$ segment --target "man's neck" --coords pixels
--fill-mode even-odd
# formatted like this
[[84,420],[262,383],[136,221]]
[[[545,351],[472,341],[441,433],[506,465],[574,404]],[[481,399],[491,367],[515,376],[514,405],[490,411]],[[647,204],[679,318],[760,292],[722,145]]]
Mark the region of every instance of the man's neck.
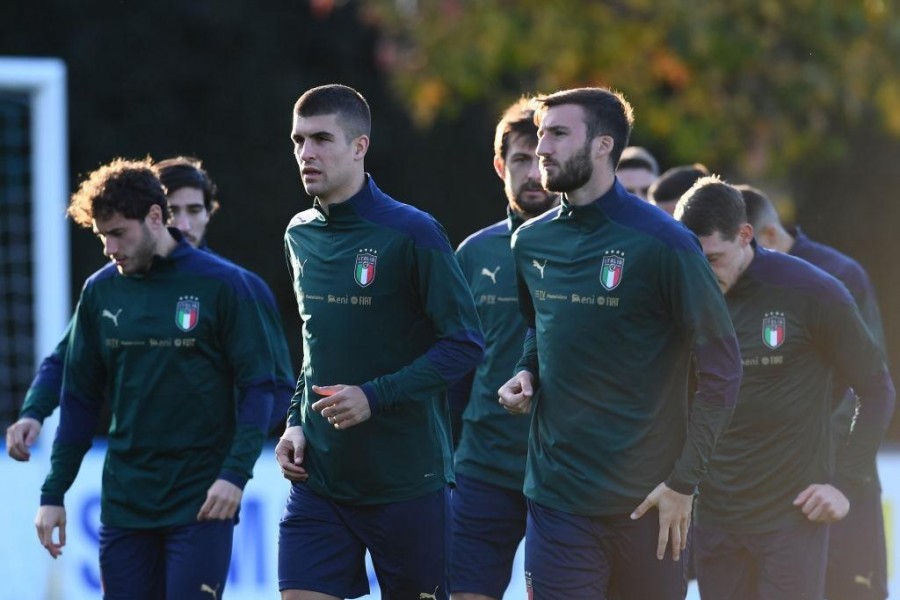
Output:
[[327,215],[330,207],[345,202],[362,190],[366,182],[365,172],[361,171],[355,175],[349,184],[327,196],[317,196],[320,206]]
[[591,203],[609,191],[613,185],[615,178],[614,173],[607,168],[602,168],[595,164],[593,174],[590,180],[583,186],[577,189],[566,192],[566,197],[571,205],[576,206],[583,206]]
[[755,257],[755,252],[754,248],[750,243],[744,248],[744,253],[743,260],[738,277],[738,281],[740,279],[749,267]]
[[156,241],[156,246],[154,254],[164,258],[170,255],[178,244],[178,242],[172,235],[167,228],[163,227],[161,232]]

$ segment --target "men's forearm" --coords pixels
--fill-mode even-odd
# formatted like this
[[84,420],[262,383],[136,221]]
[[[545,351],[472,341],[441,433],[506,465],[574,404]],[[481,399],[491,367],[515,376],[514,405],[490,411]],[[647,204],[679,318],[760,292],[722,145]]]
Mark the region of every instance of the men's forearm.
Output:
[[860,394],[858,402],[859,406],[851,434],[844,448],[839,449],[836,470],[836,480],[840,483],[858,480],[871,471],[870,465],[874,464],[876,455],[894,411],[895,403],[895,389],[891,378],[886,369],[882,369],[862,391],[858,386],[853,389]]
[[686,442],[672,472],[666,482],[667,486],[681,494],[693,494],[699,482],[706,470],[708,461],[714,450],[718,439],[727,428],[734,411],[734,406],[721,406],[695,401],[689,418],[688,433]]
[[463,421],[463,415],[468,405],[474,379],[475,371],[473,370],[451,386],[448,391],[448,403],[450,415],[451,429],[455,448],[460,440]]
[[44,358],[34,379],[28,390],[22,407],[20,411],[20,417],[30,417],[42,422],[54,412],[59,405],[64,366],[63,356],[53,353]]
[[51,457],[51,469],[41,489],[40,505],[48,505],[63,506],[63,497],[74,481],[84,456],[91,446],[90,440],[85,444],[74,444],[60,443],[58,439],[54,442]]
[[425,401],[444,391],[476,367],[483,357],[484,349],[484,342],[480,331],[461,331],[441,339],[424,354],[408,365],[393,373],[378,377],[360,386],[366,395],[373,413],[380,413],[407,402]]
[[260,454],[268,427],[273,404],[273,385],[267,381],[243,388],[237,409],[237,425],[233,442],[228,455],[223,464],[221,478],[227,480],[241,488],[252,475],[252,470]]
[[531,372],[537,382],[539,370],[539,361],[535,331],[533,328],[529,328],[526,333],[526,337],[523,343],[523,348],[522,355],[515,367],[514,372],[526,371]]

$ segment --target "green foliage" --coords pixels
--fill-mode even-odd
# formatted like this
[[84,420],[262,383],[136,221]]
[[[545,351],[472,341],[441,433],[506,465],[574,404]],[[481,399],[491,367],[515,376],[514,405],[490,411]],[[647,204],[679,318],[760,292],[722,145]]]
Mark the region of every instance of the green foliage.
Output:
[[826,0],[736,0],[726,3],[677,0],[621,0],[605,2],[522,0],[446,0],[417,3],[414,10],[398,11],[398,0],[372,0],[368,6],[386,34],[382,42],[393,84],[420,125],[457,114],[463,104],[487,100],[497,112],[518,95],[586,85],[603,85],[623,91],[636,107],[636,131],[642,139],[657,140],[675,162],[703,161],[750,175],[780,176],[800,160],[832,160],[846,150],[844,132],[873,118],[892,135],[900,138],[900,27],[894,6],[882,0],[836,3]]

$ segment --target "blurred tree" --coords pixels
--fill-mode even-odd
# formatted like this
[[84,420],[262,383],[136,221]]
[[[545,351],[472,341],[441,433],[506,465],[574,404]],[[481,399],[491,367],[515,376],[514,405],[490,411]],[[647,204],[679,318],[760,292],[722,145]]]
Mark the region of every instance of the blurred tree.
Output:
[[[300,352],[299,319],[282,258],[281,235],[292,214],[309,206],[300,184],[289,141],[290,108],[300,92],[314,85],[339,81],[359,89],[373,105],[373,138],[366,165],[386,191],[437,216],[454,242],[502,216],[505,197],[491,166],[493,128],[503,107],[523,92],[548,92],[571,85],[609,84],[623,91],[637,106],[636,141],[653,149],[663,165],[700,160],[718,172],[744,179],[797,204],[796,213],[812,235],[859,258],[871,271],[881,297],[895,372],[900,372],[900,318],[889,308],[900,295],[900,273],[892,263],[900,248],[892,223],[900,221],[900,205],[887,196],[900,187],[896,158],[900,149],[900,26],[892,0],[834,3],[823,0],[735,0],[725,3],[690,3],[685,0],[610,0],[606,2],[505,0],[274,0],[265,3],[161,0],[145,3],[98,0],[35,0],[0,3],[0,54],[62,57],[68,63],[71,182],[116,155],[164,157],[182,153],[199,155],[219,185],[223,207],[211,225],[210,242],[220,253],[263,275],[275,291],[298,364]],[[103,260],[91,232],[73,231],[73,295]]]
[[[521,93],[548,93],[563,88],[600,84],[620,90],[633,102],[637,114],[633,140],[654,150],[663,166],[700,161],[737,182],[752,182],[789,207],[811,235],[858,258],[874,277],[884,315],[893,374],[900,374],[900,319],[891,308],[900,295],[900,274],[893,260],[900,250],[894,224],[900,220],[900,205],[895,200],[900,183],[897,158],[900,153],[900,21],[895,2],[882,0],[836,3],[829,0],[735,0],[728,2],[689,2],[685,0],[611,0],[603,3],[574,0],[369,0],[361,14],[382,31],[375,58],[387,73],[394,89],[420,127],[458,118],[473,102],[482,104],[495,114]],[[900,418],[894,418],[893,439],[900,439]]]
[[[209,227],[209,243],[216,251],[261,275],[272,287],[281,308],[296,365],[300,360],[299,318],[283,257],[282,232],[293,214],[312,205],[301,186],[289,136],[292,105],[301,92],[313,86],[338,82],[355,87],[369,99],[373,114],[372,143],[365,164],[383,188],[397,198],[435,214],[456,244],[472,231],[499,218],[504,202],[503,190],[491,167],[493,114],[473,102],[459,114],[475,124],[463,131],[450,119],[439,120],[425,130],[413,127],[403,103],[396,102],[375,59],[379,35],[372,23],[359,19],[360,3],[349,0],[277,0],[261,4],[244,0],[234,2],[161,0],[150,3],[50,0],[0,3],[0,55],[61,57],[67,64],[70,181],[73,188],[84,174],[116,156],[163,158],[183,153],[200,157],[219,187],[222,206]],[[92,232],[72,226],[72,299],[76,299],[85,278],[105,263]]]
[[782,176],[799,160],[817,156],[828,161],[847,149],[842,137],[833,135],[874,115],[891,135],[900,137],[900,28],[894,4],[880,0],[840,3],[825,0],[739,0],[723,3],[699,3],[682,0],[621,0],[605,2],[522,0],[515,1],[451,0],[420,2],[413,0],[372,0],[367,15],[385,29],[378,56],[419,123],[454,114],[468,101],[488,99],[497,111],[521,92],[548,92],[567,87],[606,85],[622,91],[636,105],[638,134],[658,141],[673,162],[701,161],[750,176]]

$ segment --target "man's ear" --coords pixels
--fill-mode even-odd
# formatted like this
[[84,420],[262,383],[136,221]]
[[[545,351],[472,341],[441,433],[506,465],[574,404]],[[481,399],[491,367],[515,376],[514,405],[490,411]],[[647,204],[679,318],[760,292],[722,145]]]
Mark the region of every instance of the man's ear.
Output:
[[740,238],[742,245],[744,246],[748,245],[754,236],[754,231],[752,226],[748,223],[744,223],[740,225],[738,234]]
[[613,149],[614,141],[612,137],[608,135],[600,135],[595,138],[593,143],[595,152],[601,157],[606,157],[610,155]]
[[367,152],[369,145],[369,137],[365,135],[361,135],[354,140],[354,160],[362,160]]
[[163,215],[163,211],[160,205],[154,204],[150,206],[148,213],[145,218],[145,223],[149,226],[156,228],[161,226],[165,226],[167,215]]
[[494,169],[496,173],[500,179],[505,181],[505,162],[503,158],[495,155],[493,159],[493,163]]

